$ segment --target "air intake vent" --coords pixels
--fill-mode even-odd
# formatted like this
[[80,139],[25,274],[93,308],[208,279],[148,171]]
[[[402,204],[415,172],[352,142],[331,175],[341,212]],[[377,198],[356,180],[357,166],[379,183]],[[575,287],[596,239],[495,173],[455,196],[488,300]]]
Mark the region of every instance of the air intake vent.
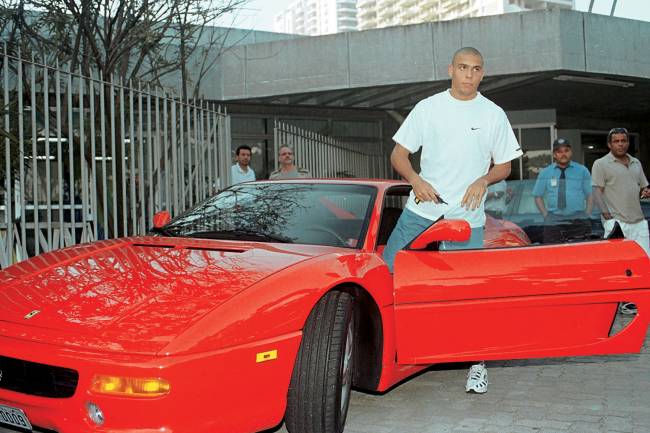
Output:
[[35,396],[54,398],[68,398],[74,395],[78,382],[78,374],[75,370],[26,361],[8,357],[0,356],[0,371],[2,371],[2,380],[0,380],[0,388]]

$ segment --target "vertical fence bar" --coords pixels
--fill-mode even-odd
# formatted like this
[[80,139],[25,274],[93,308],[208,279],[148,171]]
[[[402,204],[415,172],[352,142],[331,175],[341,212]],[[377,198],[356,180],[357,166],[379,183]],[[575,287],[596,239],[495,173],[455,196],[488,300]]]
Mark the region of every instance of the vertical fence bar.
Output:
[[214,192],[221,189],[221,182],[223,181],[220,176],[219,153],[219,116],[218,111],[214,110],[213,113],[213,151],[214,149],[213,156],[214,178],[214,183],[212,187]]
[[52,248],[52,213],[51,190],[51,172],[50,149],[50,139],[49,118],[50,114],[49,105],[49,74],[47,65],[43,63],[43,109],[44,129],[45,161],[46,183],[45,187],[46,193],[46,205],[47,243],[47,249],[49,252]]
[[30,76],[31,82],[31,102],[30,100],[31,108],[32,138],[32,196],[34,220],[34,238],[35,242],[34,247],[34,254],[37,255],[40,253],[40,246],[39,237],[40,231],[38,213],[38,206],[39,202],[38,197],[38,183],[37,144],[38,136],[36,118],[37,103],[36,90],[36,64],[33,56],[32,55],[31,72]]
[[108,223],[108,187],[109,189],[106,161],[107,161],[106,146],[106,135],[105,120],[106,116],[105,97],[106,83],[101,70],[99,74],[100,106],[100,128],[101,140],[102,186],[102,216],[104,235],[104,239],[110,238],[109,234],[110,230]]
[[74,190],[75,181],[74,180],[74,143],[73,110],[73,89],[72,72],[70,69],[70,65],[68,64],[66,69],[67,81],[67,90],[66,107],[68,115],[68,139],[68,165],[69,175],[68,188],[69,210],[71,228],[70,229],[73,234],[76,232],[76,222],[74,216],[74,207],[75,203]]
[[226,139],[227,133],[229,126],[227,123],[227,117],[221,114],[218,116],[219,122],[219,173],[221,181],[221,185],[220,188],[225,188],[232,182],[229,163],[230,159],[229,158],[231,154],[229,144]]
[[[19,161],[19,173],[20,179],[19,183],[20,193],[19,197],[20,217],[20,245],[21,249],[20,254],[20,259],[24,259],[27,257],[26,242],[26,201],[25,197],[26,193],[25,188],[25,172],[24,125],[24,112],[23,89],[23,61],[19,51],[18,57],[17,76],[18,115]],[[10,244],[14,241],[8,236],[12,233],[8,231],[7,239]],[[9,215],[9,209],[7,209],[7,215]],[[11,257],[9,257],[9,263],[11,263]]]
[[[81,241],[83,242],[87,241],[87,218],[88,198],[87,187],[88,180],[87,167],[88,167],[85,155],[85,127],[84,122],[85,114],[84,91],[84,78],[82,74],[81,65],[79,68],[79,84],[78,88],[79,108],[79,153],[81,181],[81,198],[82,226],[81,230],[82,236]],[[72,218],[76,220],[74,209],[71,209]],[[73,231],[72,236],[76,243],[76,233]]]
[[160,99],[157,90],[154,95],[155,125],[154,132],[155,136],[154,153],[154,163],[156,176],[157,194],[157,200],[154,200],[154,204],[152,208],[153,212],[157,212],[163,210],[163,192],[164,194],[162,176],[161,169],[162,171],[163,145],[163,141],[161,138],[161,132],[162,130],[160,122]]
[[55,78],[56,83],[55,88],[56,124],[57,138],[57,173],[58,195],[58,213],[59,235],[57,242],[59,246],[65,246],[64,216],[63,185],[63,173],[64,169],[63,164],[62,122],[61,115],[61,77],[59,64],[57,59],[56,65]]
[[188,202],[188,206],[192,206],[194,198],[194,179],[196,166],[193,160],[194,149],[197,144],[192,142],[192,124],[191,120],[194,109],[190,104],[189,98],[186,98],[186,115],[187,129],[186,133],[187,139],[187,161],[188,169],[187,167],[188,177],[187,181],[189,201]]
[[90,157],[91,165],[91,171],[90,175],[91,183],[91,210],[93,230],[93,240],[98,240],[98,227],[99,223],[98,216],[97,191],[97,179],[96,156],[96,116],[95,101],[94,76],[92,71],[89,78],[89,89],[88,93],[89,101],[90,137],[91,141],[91,153]]
[[[110,101],[111,137],[111,158],[112,180],[111,191],[112,189],[112,208],[113,230],[112,237],[119,237],[119,220],[120,216],[118,211],[119,209],[117,205],[117,158],[116,149],[117,145],[116,140],[116,124],[117,126],[115,105],[114,101],[119,100],[116,95],[115,82],[114,76],[110,76]],[[119,135],[123,136],[123,129]],[[122,109],[120,105],[119,109]]]
[[312,173],[312,176],[316,177],[315,175],[312,151],[312,147],[316,140],[307,140],[305,143],[304,147],[304,151],[305,155],[304,154],[306,168]]
[[206,161],[206,152],[204,128],[205,127],[204,118],[205,113],[204,108],[204,101],[200,101],[200,105],[197,106],[198,116],[195,116],[196,125],[197,142],[200,144],[197,147],[197,162],[199,166],[199,177],[200,181],[198,184],[197,190],[198,202],[202,201],[205,197],[205,186],[207,178],[205,173]]
[[154,212],[154,206],[153,202],[154,198],[153,169],[153,160],[154,156],[152,153],[153,146],[152,125],[152,116],[151,93],[150,85],[148,84],[146,89],[147,125],[147,176],[148,192],[147,196],[148,210],[148,218],[145,222],[145,230],[150,227],[152,227],[152,219]]
[[212,115],[209,103],[206,102],[206,122],[207,132],[206,139],[207,153],[206,157],[207,163],[208,178],[207,195],[211,195],[213,190],[213,171],[212,148],[213,150],[212,142]]
[[126,149],[126,127],[125,122],[126,124],[124,84],[120,78],[119,87],[120,113],[120,132],[121,168],[121,178],[122,204],[121,202],[122,210],[122,219],[123,225],[122,236],[129,236],[128,227],[128,213],[127,190],[127,173],[126,160],[127,156]]
[[138,176],[138,191],[136,191],[137,199],[134,205],[140,207],[139,224],[139,228],[136,234],[144,235],[146,231],[145,215],[147,202],[144,189],[146,180],[146,172],[144,164],[144,150],[143,127],[144,118],[143,113],[142,87],[140,81],[138,84],[138,137],[137,148],[138,166],[137,170]]
[[323,164],[324,157],[323,156],[323,148],[322,143],[318,142],[315,145],[317,158],[316,169],[316,175],[321,178],[324,177]]
[[[4,138],[5,144],[5,168],[6,172],[5,179],[6,203],[5,214],[7,233],[5,250],[0,257],[7,258],[0,264],[3,267],[7,266],[12,260],[13,254],[13,208],[12,204],[13,200],[12,193],[11,152],[11,142],[8,135]],[[9,59],[7,53],[6,43],[3,43],[3,107],[5,112],[4,121],[5,131],[10,131],[9,96]]]
[[172,169],[171,174],[173,181],[173,208],[175,213],[181,213],[181,208],[179,205],[179,192],[178,159],[177,132],[176,105],[177,101],[173,98],[170,100],[171,106],[171,137],[172,141],[171,145],[172,155]]
[[274,170],[278,170],[278,163],[279,141],[279,132],[280,124],[277,118],[275,119],[274,120],[274,137],[273,141],[274,161],[275,162],[274,166]]
[[163,152],[165,175],[164,179],[165,183],[165,205],[172,215],[175,209],[172,202],[172,194],[171,177],[174,169],[168,149],[169,145],[169,129],[168,106],[168,101],[167,94],[163,93],[163,115],[164,123],[163,127],[164,131],[163,135],[164,139],[163,148]]
[[185,157],[184,153],[185,147],[185,133],[184,126],[185,120],[184,116],[185,110],[183,106],[182,95],[178,100],[178,104],[180,112],[179,115],[179,156],[179,168],[180,172],[178,177],[179,181],[180,203],[179,211],[182,212],[186,209],[185,184]]
[[193,143],[191,145],[190,149],[193,149],[193,155],[194,179],[193,177],[194,185],[194,201],[192,204],[199,202],[200,178],[201,169],[199,157],[200,143],[198,134],[199,130],[198,115],[198,107],[195,99],[193,99],[192,116],[193,127],[192,130]]
[[[129,182],[129,191],[128,200],[125,201],[125,205],[128,206],[131,219],[131,226],[128,235],[133,235],[136,233],[137,221],[137,203],[135,179],[137,175],[135,165],[136,156],[135,155],[135,147],[136,137],[134,125],[134,96],[133,98],[134,89],[133,84],[130,80],[128,94],[129,104],[129,144],[128,148],[129,156],[129,172],[128,176]],[[126,173],[122,174],[126,179]]]
[[224,112],[223,117],[225,125],[224,138],[225,142],[226,152],[227,158],[225,162],[225,168],[229,181],[232,182],[230,169],[231,165],[231,161],[230,157],[232,154],[232,147],[231,120],[229,115],[228,117],[226,108],[224,108]]

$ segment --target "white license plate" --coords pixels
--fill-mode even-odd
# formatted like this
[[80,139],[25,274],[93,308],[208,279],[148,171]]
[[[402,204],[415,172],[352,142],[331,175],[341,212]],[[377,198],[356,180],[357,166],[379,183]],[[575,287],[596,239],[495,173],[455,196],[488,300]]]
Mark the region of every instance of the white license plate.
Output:
[[27,430],[31,431],[32,427],[27,417],[24,412],[20,409],[15,408],[8,406],[0,405],[0,425],[6,425],[19,428],[23,430]]

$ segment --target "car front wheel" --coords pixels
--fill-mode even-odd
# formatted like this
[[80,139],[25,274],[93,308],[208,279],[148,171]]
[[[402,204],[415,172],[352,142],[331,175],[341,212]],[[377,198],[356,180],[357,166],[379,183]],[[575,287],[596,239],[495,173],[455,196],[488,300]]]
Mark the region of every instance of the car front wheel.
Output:
[[346,292],[328,292],[316,305],[310,314],[305,325],[300,349],[296,359],[289,389],[286,415],[285,419],[287,430],[292,433],[342,433],[349,405],[350,395],[352,385],[355,335],[355,323],[353,297]]

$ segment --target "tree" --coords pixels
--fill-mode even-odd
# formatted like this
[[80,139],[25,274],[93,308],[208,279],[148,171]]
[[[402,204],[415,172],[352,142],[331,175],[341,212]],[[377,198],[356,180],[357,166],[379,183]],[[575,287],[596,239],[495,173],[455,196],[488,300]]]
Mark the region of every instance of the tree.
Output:
[[[164,79],[173,81],[180,92],[176,95],[183,100],[198,97],[202,77],[226,47],[227,31],[217,31],[211,26],[219,17],[242,8],[248,0],[0,0],[0,37],[5,43],[8,54],[27,58],[34,57],[50,65],[57,63],[69,65],[70,70],[88,76],[98,76],[105,80],[113,79],[122,83],[143,82],[162,85]],[[105,102],[105,112],[110,113],[110,104],[116,112],[129,107],[119,107],[120,101],[108,97]],[[123,142],[128,133],[116,125],[115,133],[117,142]],[[12,146],[17,145],[15,131],[4,131],[4,136],[10,135]],[[63,112],[63,130],[74,128],[68,123],[68,116]],[[124,157],[119,146],[113,158],[121,161]],[[119,185],[125,175],[119,167],[116,176]],[[115,193],[118,197],[118,207],[122,202],[122,192],[118,189]],[[119,216],[123,211],[118,208],[109,213]],[[86,149],[85,154],[89,161],[93,156]],[[54,114],[40,112],[41,116]],[[79,138],[74,136],[76,147]]]
[[[33,55],[50,63],[70,63],[71,70],[76,71],[79,66],[84,74],[89,75],[92,69],[106,77],[116,76],[124,82],[139,80],[159,83],[161,78],[177,71],[184,71],[186,85],[189,80],[186,74],[189,60],[196,54],[202,54],[202,60],[208,61],[206,53],[214,49],[223,50],[227,32],[216,32],[209,26],[220,17],[242,8],[248,0],[8,0],[0,0],[0,33],[6,42],[10,54],[16,54],[19,48],[25,56]],[[196,92],[199,82],[195,81],[191,94]]]

